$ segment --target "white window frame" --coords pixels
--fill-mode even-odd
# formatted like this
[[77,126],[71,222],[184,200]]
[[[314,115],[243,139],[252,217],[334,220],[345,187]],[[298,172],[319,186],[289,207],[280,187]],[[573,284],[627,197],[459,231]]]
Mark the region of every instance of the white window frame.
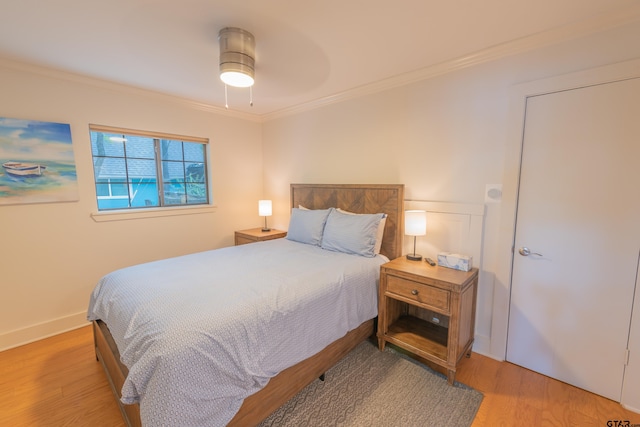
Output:
[[[205,162],[207,197],[208,203],[198,204],[176,204],[148,207],[130,207],[119,209],[98,210],[98,201],[102,199],[128,199],[130,196],[98,196],[94,178],[94,189],[96,193],[96,211],[90,215],[97,222],[127,219],[192,214],[209,213],[215,211],[211,188],[210,169],[209,142],[208,138],[194,137],[160,132],[144,131],[100,125],[90,124],[89,131],[132,136],[136,136],[203,144],[205,149]],[[160,163],[160,158],[156,154],[156,161]],[[111,183],[109,183],[109,190],[111,193]],[[157,175],[161,177],[161,172]],[[92,159],[94,158],[92,150]]]

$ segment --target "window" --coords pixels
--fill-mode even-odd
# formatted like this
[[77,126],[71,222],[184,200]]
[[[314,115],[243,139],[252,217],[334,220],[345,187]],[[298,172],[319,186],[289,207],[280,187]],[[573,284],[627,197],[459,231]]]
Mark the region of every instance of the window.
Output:
[[209,196],[206,148],[208,142],[206,139],[128,130],[90,125],[90,133],[97,201],[99,211],[118,209],[141,209],[155,207],[164,207],[209,204]]

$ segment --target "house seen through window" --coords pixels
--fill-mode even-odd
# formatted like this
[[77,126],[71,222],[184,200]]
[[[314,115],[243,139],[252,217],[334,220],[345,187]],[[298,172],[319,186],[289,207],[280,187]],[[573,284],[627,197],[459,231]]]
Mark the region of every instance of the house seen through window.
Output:
[[209,196],[206,149],[207,139],[196,138],[118,129],[91,125],[90,132],[98,210],[127,209],[141,209],[155,207],[168,207],[209,204]]

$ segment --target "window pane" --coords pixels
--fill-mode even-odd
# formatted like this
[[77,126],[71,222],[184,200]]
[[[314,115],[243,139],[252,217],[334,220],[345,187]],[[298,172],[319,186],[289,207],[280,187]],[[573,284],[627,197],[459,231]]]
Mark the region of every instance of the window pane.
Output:
[[163,177],[165,182],[176,182],[183,183],[185,180],[184,163],[180,162],[174,162],[162,161],[163,169]]
[[98,197],[103,196],[110,196],[110,186],[108,182],[103,182],[105,183],[96,183],[96,189],[97,195]]
[[184,160],[187,162],[196,162],[203,163],[205,158],[205,146],[202,144],[185,142],[183,143],[184,149]]
[[156,175],[156,164],[154,160],[148,160],[134,159],[128,158],[126,162],[127,163],[128,175],[130,181],[137,179],[155,179]]
[[111,196],[121,196],[128,197],[129,194],[128,190],[128,186],[125,182],[121,182],[111,181],[110,185],[111,189]]
[[92,132],[91,135],[92,152],[94,156],[113,157],[124,157],[124,135],[107,134],[99,132]]
[[192,163],[187,166],[186,171],[186,183],[205,183],[205,172],[203,163]]
[[132,196],[131,205],[134,207],[141,207],[158,206],[159,202],[158,198],[157,185],[155,179],[135,179],[131,184],[131,192]]
[[125,160],[122,158],[114,158],[94,157],[94,173],[96,182],[115,178],[122,181],[126,180],[126,171]]
[[129,208],[129,202],[128,198],[120,199],[112,199],[109,198],[105,199],[98,199],[98,210],[120,209]]
[[206,185],[202,184],[187,184],[187,204],[192,204],[207,203],[207,192]]
[[167,183],[166,182],[164,194],[165,204],[170,205],[177,205],[186,203],[185,184]]
[[172,160],[181,161],[183,160],[182,143],[181,141],[160,140],[162,156],[161,159],[164,160]]
[[153,138],[137,136],[127,136],[126,147],[126,155],[128,158],[151,159],[155,159],[155,147]]
[[157,190],[157,187],[156,190],[152,195],[150,192],[146,194],[144,193],[138,195],[134,198],[134,202],[136,206],[154,207],[160,206]]

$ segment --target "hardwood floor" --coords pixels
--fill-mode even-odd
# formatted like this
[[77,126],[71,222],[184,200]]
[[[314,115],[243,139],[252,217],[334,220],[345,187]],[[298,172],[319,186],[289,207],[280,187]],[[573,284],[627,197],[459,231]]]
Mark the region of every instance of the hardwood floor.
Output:
[[[475,353],[469,358],[464,358],[456,376],[456,380],[472,387],[484,394],[484,399],[473,423],[472,427],[491,426],[577,426],[640,425],[640,414],[626,410],[618,403],[559,381],[507,362],[502,362]],[[630,424],[606,424],[613,420],[628,420]]]
[[91,326],[79,329],[6,351],[0,353],[0,426],[72,426],[121,427],[125,426],[100,364],[96,361]]
[[[95,359],[91,327],[87,326],[76,330],[0,353],[0,426],[75,426],[124,427],[123,422],[101,366]],[[483,401],[472,427],[521,426],[607,426],[609,420],[629,420],[631,425],[640,423],[640,415],[626,410],[617,403],[506,362],[500,362],[474,353],[471,358],[464,358],[455,379],[484,393]]]

